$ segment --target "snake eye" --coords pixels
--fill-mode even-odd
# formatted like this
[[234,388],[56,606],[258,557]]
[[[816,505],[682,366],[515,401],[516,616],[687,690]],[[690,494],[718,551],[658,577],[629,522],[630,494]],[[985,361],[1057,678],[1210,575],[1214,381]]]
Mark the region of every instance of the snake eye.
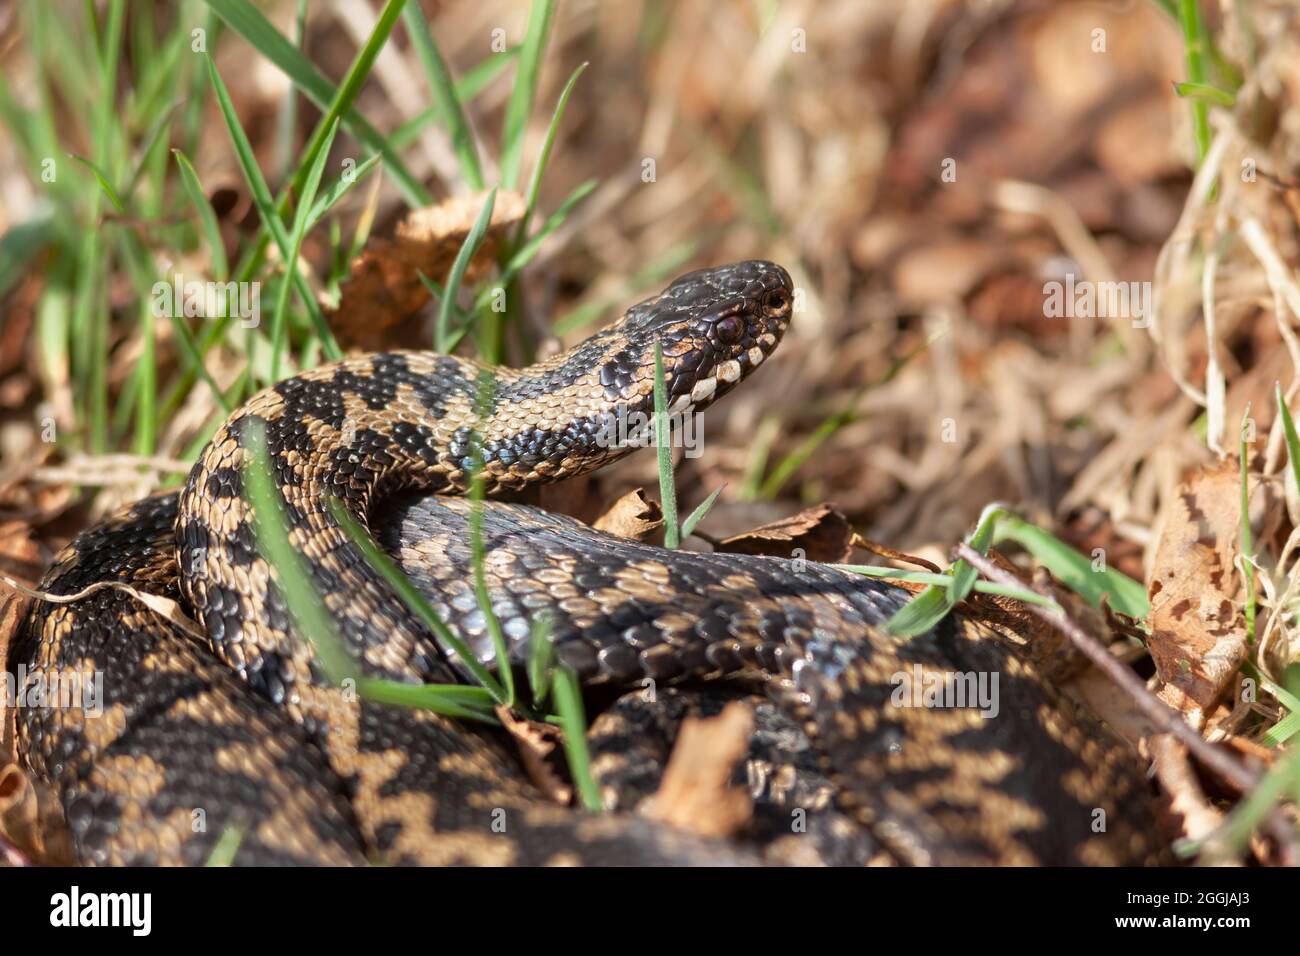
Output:
[[785,311],[788,306],[790,301],[789,296],[784,289],[778,289],[768,292],[764,299],[764,308],[771,314],[779,313]]
[[733,344],[741,339],[745,330],[745,322],[737,316],[728,316],[716,323],[715,327],[717,335],[724,343]]

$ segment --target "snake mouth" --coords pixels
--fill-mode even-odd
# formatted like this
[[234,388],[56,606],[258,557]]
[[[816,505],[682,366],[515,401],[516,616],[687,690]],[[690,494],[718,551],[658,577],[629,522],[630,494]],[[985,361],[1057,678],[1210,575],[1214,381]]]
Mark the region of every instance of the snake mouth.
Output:
[[678,413],[690,408],[702,408],[731,389],[761,365],[776,348],[788,327],[793,305],[793,286],[788,273],[780,267],[768,262],[738,263],[737,272],[747,277],[742,294],[717,306],[694,326],[692,335],[682,337],[690,343],[676,358],[669,383],[669,412]]
[[702,408],[731,389],[761,365],[776,348],[788,323],[778,315],[756,323],[752,321],[744,333],[725,349],[698,346],[675,364],[667,383],[670,413],[680,413],[689,408]]
[[689,274],[677,280],[654,302],[656,314],[642,327],[657,337],[663,348],[669,412],[678,413],[692,407],[698,410],[724,394],[762,364],[779,343],[789,323],[793,305],[793,284],[787,271],[774,263],[754,260]]
[[622,322],[610,328],[610,338],[616,345],[606,354],[597,374],[607,401],[634,410],[651,413],[656,347],[662,349],[669,411],[680,412],[688,407],[701,408],[728,391],[761,365],[777,346],[789,325],[794,303],[794,287],[788,271],[772,262],[751,260],[690,273],[674,281],[660,295],[631,307]]

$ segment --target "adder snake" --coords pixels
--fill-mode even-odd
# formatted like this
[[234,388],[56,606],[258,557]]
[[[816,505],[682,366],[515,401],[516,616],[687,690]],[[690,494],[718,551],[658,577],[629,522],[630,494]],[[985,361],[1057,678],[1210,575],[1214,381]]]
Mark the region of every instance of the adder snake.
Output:
[[[105,580],[178,601],[204,629],[201,642],[119,589],[101,590],[68,604],[35,603],[10,656],[32,681],[71,671],[103,674],[103,712],[39,704],[18,710],[21,759],[60,795],[77,856],[87,864],[202,863],[232,826],[241,833],[236,863],[696,863],[756,861],[766,850],[693,836],[630,814],[589,815],[548,801],[520,771],[513,750],[496,731],[418,710],[356,699],[323,679],[310,644],[297,633],[272,569],[259,551],[243,486],[250,423],[261,423],[294,545],[364,675],[413,683],[463,681],[465,670],[364,559],[325,505],[332,496],[371,529],[451,626],[486,663],[494,656],[473,588],[467,531],[471,431],[480,436],[488,495],[589,472],[626,451],[598,437],[609,417],[653,410],[654,342],[661,342],[670,405],[700,411],[769,359],[791,319],[793,286],[784,268],[756,260],[688,274],[569,351],[523,370],[496,369],[491,409],[475,411],[479,366],[466,359],[420,352],[375,353],[322,366],[276,384],[244,404],[217,432],[179,492],[152,497],[81,535],[60,555],[40,586],[65,596]],[[807,839],[817,859],[917,863],[1129,863],[1150,860],[1158,851],[1144,780],[1128,749],[1065,700],[994,630],[957,615],[908,642],[886,636],[881,625],[908,598],[906,591],[827,566],[765,557],[673,551],[621,539],[523,505],[488,501],[482,507],[488,590],[517,666],[524,656],[531,619],[546,614],[555,657],[593,688],[630,687],[651,678],[680,712],[702,707],[695,686],[766,690],[772,738],[801,741],[802,757],[766,756],[795,775],[819,772],[835,794],[814,827],[786,827],[785,841]],[[597,722],[595,743],[607,802],[626,802],[650,737],[625,699]],[[898,706],[896,677],[916,665],[928,673],[998,674],[998,710]],[[788,793],[774,797],[776,831],[802,810]]]

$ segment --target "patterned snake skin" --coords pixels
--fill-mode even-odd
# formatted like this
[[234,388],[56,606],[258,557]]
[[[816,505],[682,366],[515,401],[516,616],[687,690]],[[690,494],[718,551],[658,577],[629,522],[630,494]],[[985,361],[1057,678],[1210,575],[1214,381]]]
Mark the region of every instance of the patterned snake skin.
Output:
[[[490,408],[476,406],[483,369],[467,360],[413,351],[366,355],[307,371],[256,395],[219,429],[180,492],[149,498],[75,539],[45,576],[41,588],[65,596],[106,580],[176,601],[202,628],[202,641],[119,589],[101,589],[69,604],[36,603],[13,649],[11,667],[25,667],[28,683],[66,674],[103,674],[103,713],[49,704],[19,710],[20,755],[32,772],[58,789],[79,858],[93,864],[201,864],[232,828],[239,834],[235,863],[646,864],[752,863],[767,858],[760,843],[707,840],[628,813],[580,813],[547,800],[524,775],[500,730],[371,700],[329,683],[289,615],[273,569],[259,551],[243,484],[250,424],[261,424],[294,545],[362,675],[413,683],[462,681],[467,672],[363,558],[325,505],[332,496],[367,526],[482,662],[497,663],[472,583],[467,499],[469,480],[472,432],[480,436],[489,496],[589,472],[628,451],[598,437],[611,416],[651,412],[655,341],[661,342],[671,409],[703,409],[770,356],[791,319],[794,291],[786,270],[768,262],[745,262],[686,275],[574,349],[524,370],[494,369]],[[516,667],[524,662],[531,620],[547,616],[556,659],[574,670],[592,694],[653,680],[679,713],[709,706],[690,689],[702,685],[768,695],[749,761],[774,779],[815,780],[833,795],[801,838],[818,862],[983,863],[1140,863],[1159,854],[1145,782],[1128,749],[1062,698],[994,630],[956,616],[909,642],[886,637],[880,625],[907,600],[906,591],[820,564],[739,555],[678,552],[616,538],[524,505],[483,503],[486,582]],[[658,776],[645,752],[670,749],[675,722],[624,699],[592,728],[606,804],[623,807]],[[899,673],[996,675],[998,708],[898,706]],[[759,800],[751,836],[776,834],[815,787],[808,783]]]

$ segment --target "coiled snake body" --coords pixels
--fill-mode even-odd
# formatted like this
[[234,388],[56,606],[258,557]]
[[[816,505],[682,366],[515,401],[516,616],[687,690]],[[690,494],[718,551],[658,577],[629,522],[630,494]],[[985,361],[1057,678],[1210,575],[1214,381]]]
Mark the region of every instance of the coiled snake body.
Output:
[[[753,850],[707,840],[628,814],[589,815],[549,802],[526,780],[497,732],[415,709],[359,700],[323,679],[309,643],[297,634],[272,568],[259,551],[243,484],[250,424],[261,423],[294,545],[363,675],[413,683],[459,681],[464,669],[366,562],[325,505],[332,496],[369,527],[455,630],[485,662],[494,656],[473,588],[464,498],[471,469],[471,434],[479,435],[488,494],[586,473],[626,451],[599,436],[610,419],[653,410],[654,343],[661,342],[671,409],[703,409],[768,359],[790,321],[793,289],[787,272],[769,262],[745,262],[686,275],[571,351],[523,370],[495,369],[490,409],[478,407],[480,368],[468,360],[413,351],[352,358],[297,375],[250,399],[215,435],[180,492],[149,498],[82,535],[57,558],[41,587],[62,595],[108,580],[179,602],[203,628],[202,641],[119,589],[99,590],[69,604],[35,603],[13,648],[11,666],[26,665],[29,681],[75,672],[103,674],[103,712],[38,704],[18,711],[20,756],[35,773],[58,789],[79,859],[97,864],[202,863],[223,833],[238,828],[237,863],[698,863],[751,861]],[[906,600],[907,592],[819,564],[739,555],[675,552],[614,537],[522,505],[483,503],[487,587],[516,665],[524,656],[531,619],[546,615],[555,657],[589,685],[625,686],[652,679],[666,690],[703,681],[766,689],[787,732],[806,737],[836,792],[831,842],[858,840],[866,857],[912,863],[1116,863],[1145,861],[1157,851],[1143,780],[1126,749],[1064,700],[992,630],[956,616],[910,642],[887,637],[879,626]],[[998,674],[1000,701],[995,717],[970,706],[926,708],[898,704],[898,673]],[[596,744],[611,804],[642,743],[619,731],[618,716]]]

